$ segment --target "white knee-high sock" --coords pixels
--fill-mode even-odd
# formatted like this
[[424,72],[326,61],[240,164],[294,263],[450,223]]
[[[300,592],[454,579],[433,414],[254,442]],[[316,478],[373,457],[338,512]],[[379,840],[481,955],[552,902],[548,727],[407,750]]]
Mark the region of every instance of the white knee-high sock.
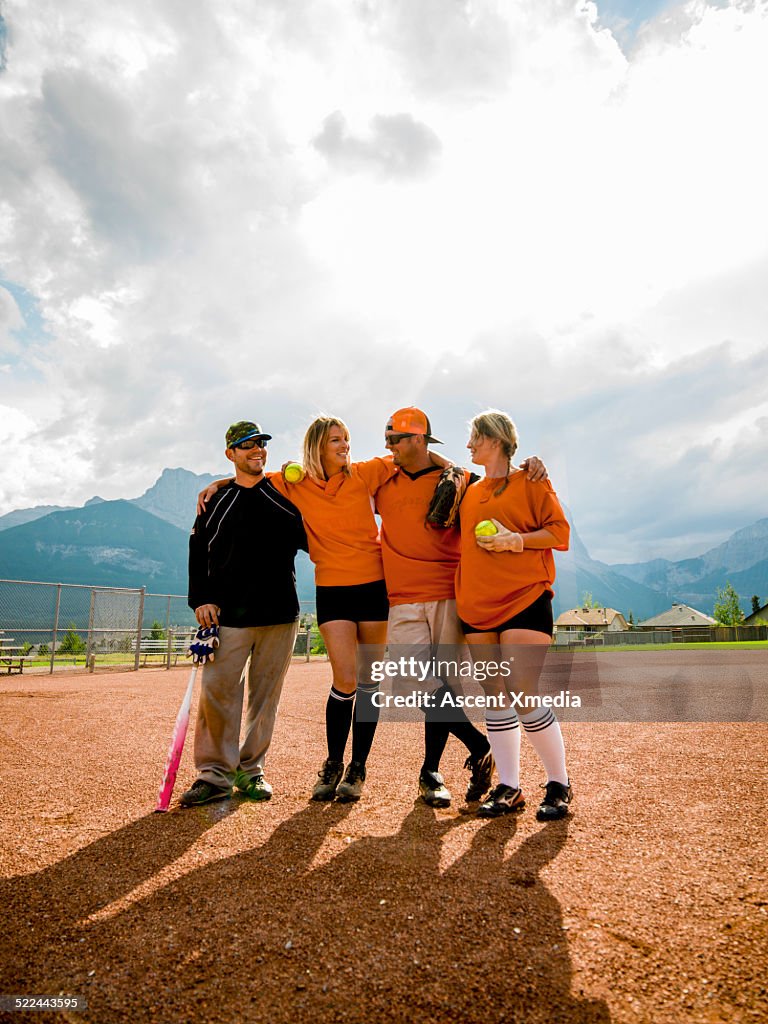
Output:
[[569,782],[566,768],[564,743],[559,723],[551,707],[534,711],[519,717],[524,729],[547,773],[547,781],[556,781],[565,785]]
[[519,788],[520,742],[519,722],[516,713],[509,709],[502,710],[486,708],[485,717],[487,731],[500,782],[514,788]]

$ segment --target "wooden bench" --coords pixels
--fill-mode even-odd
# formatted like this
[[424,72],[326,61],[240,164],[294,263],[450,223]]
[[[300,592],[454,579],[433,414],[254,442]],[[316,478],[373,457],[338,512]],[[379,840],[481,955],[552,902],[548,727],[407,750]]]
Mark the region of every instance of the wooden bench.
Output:
[[21,674],[23,671],[24,663],[29,656],[23,653],[24,648],[20,646],[15,646],[12,644],[13,638],[2,637],[0,640],[0,673],[9,674]]
[[[170,638],[162,639],[142,638],[140,642],[140,648],[141,665],[146,666],[150,657],[161,657],[165,663],[176,665],[180,655],[185,657],[190,643],[194,637],[194,633],[177,635]],[[159,662],[149,662],[155,664]]]

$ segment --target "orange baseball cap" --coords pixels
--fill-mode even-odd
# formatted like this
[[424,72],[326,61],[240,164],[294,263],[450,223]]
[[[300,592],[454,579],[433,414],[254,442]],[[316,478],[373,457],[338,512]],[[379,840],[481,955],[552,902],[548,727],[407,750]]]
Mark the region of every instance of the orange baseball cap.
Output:
[[397,433],[424,435],[427,443],[443,443],[441,440],[431,435],[431,425],[429,419],[423,411],[415,407],[405,407],[394,412],[389,419],[387,429]]

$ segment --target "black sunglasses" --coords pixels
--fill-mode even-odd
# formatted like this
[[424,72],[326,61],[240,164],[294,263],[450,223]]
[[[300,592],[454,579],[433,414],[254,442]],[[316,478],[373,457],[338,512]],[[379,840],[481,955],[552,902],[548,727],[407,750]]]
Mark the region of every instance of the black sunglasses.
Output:
[[417,435],[410,433],[394,433],[392,434],[385,434],[385,444],[392,445],[400,443],[403,439],[412,437]]
[[231,447],[246,450],[250,450],[256,447],[267,449],[267,440],[262,440],[255,438],[250,438],[236,444]]

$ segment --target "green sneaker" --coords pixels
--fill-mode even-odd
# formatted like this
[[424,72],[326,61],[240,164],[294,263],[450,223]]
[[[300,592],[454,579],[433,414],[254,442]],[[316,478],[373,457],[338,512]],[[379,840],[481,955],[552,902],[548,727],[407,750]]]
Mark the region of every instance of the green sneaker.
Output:
[[231,796],[231,789],[220,787],[203,780],[196,780],[189,790],[183,793],[180,799],[180,806],[185,807],[199,806],[211,802],[225,799]]
[[340,802],[355,802],[359,800],[361,796],[366,777],[365,765],[353,761],[348,766],[342,782],[339,785],[336,791],[336,799]]
[[265,801],[271,799],[273,792],[271,785],[267,782],[262,774],[251,777],[238,773],[236,780],[236,786],[239,792],[251,800],[256,801]]

